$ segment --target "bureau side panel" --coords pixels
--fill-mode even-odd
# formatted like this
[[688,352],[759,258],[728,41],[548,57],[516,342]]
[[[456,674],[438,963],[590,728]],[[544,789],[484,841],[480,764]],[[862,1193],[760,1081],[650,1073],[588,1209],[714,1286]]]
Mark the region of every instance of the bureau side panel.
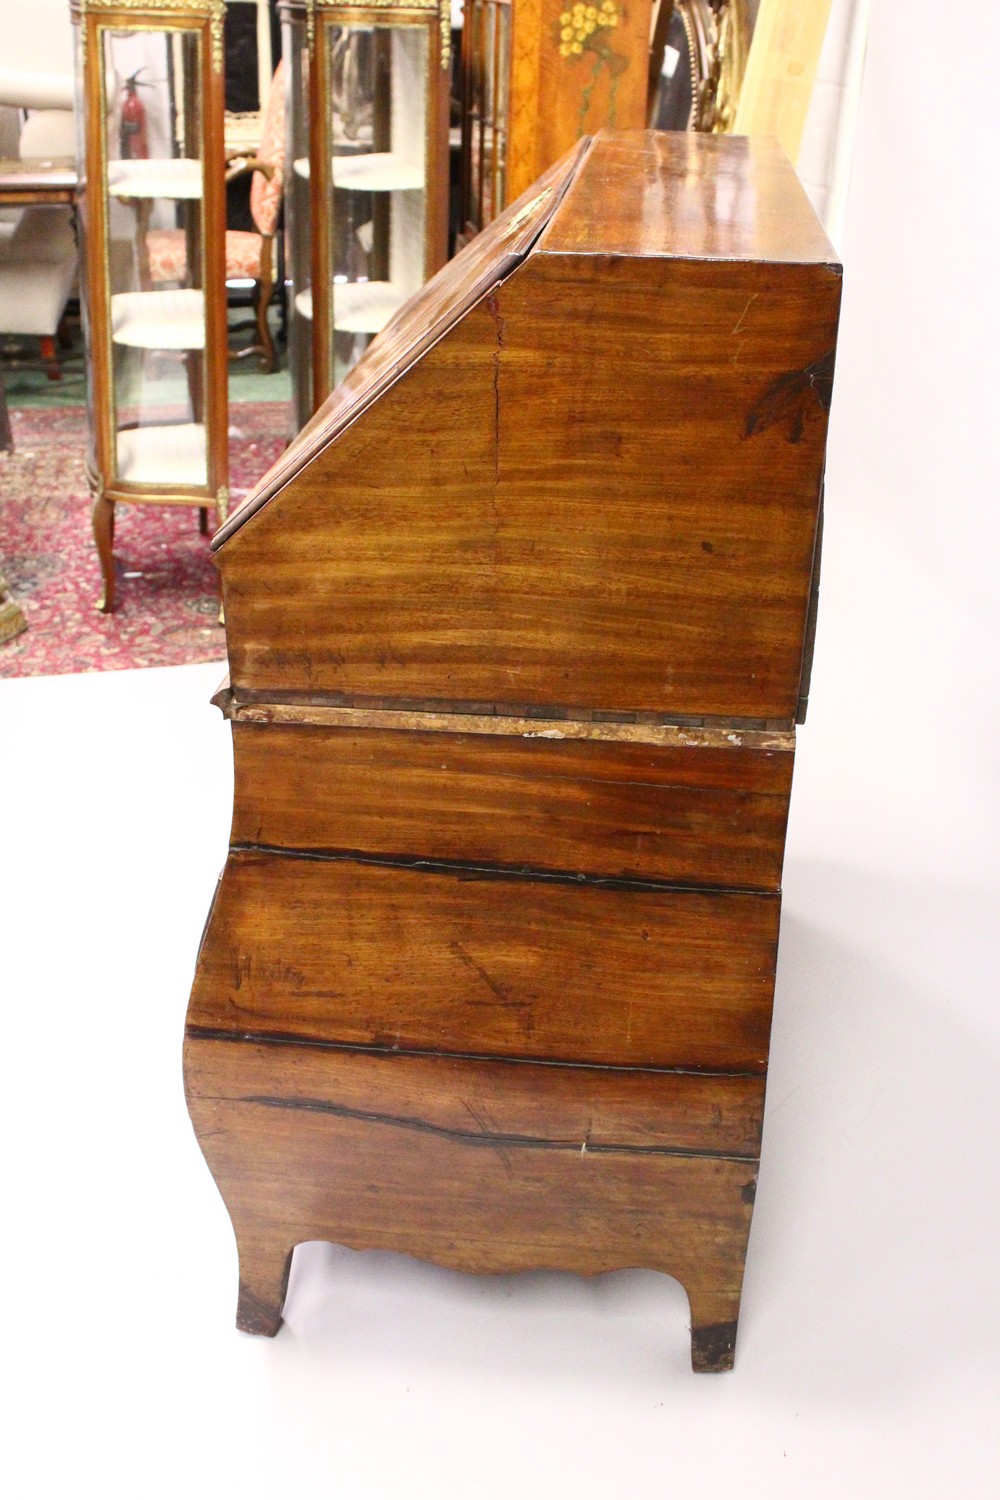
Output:
[[534,737],[234,723],[235,777],[234,844],[340,851],[726,887],[777,890],[780,881],[792,764],[791,751],[642,745]]
[[239,851],[230,854],[201,952],[189,1012],[191,1025],[236,1035],[288,1037],[393,1049],[523,1057],[626,1066],[653,1066],[760,1073],[766,1068],[779,914],[777,895],[651,889],[562,879],[531,879],[483,871],[425,870],[357,859],[307,858]]
[[364,707],[371,698],[571,708],[792,721],[796,711],[826,435],[840,284],[831,267],[535,254],[268,502],[220,551],[232,677],[242,690],[335,695]]

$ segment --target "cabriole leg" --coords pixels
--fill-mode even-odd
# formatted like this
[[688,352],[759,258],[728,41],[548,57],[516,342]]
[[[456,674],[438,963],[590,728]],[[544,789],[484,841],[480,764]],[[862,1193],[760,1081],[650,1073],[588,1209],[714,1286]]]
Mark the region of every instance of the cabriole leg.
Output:
[[718,1291],[701,1289],[688,1291],[691,1316],[692,1369],[697,1373],[712,1373],[726,1371],[733,1369],[740,1303],[740,1288]]
[[94,535],[102,574],[103,588],[98,607],[102,612],[111,613],[115,605],[115,584],[113,551],[114,529],[114,503],[102,494],[98,494],[94,502],[92,517]]
[[243,1238],[238,1241],[240,1282],[236,1321],[237,1328],[247,1333],[273,1337],[280,1327],[292,1256],[292,1247],[255,1238]]
[[272,241],[266,240],[262,252],[262,275],[255,288],[254,307],[258,338],[263,357],[265,373],[273,373],[277,368],[277,355],[268,320],[268,310],[273,289],[273,278],[265,267],[272,254]]

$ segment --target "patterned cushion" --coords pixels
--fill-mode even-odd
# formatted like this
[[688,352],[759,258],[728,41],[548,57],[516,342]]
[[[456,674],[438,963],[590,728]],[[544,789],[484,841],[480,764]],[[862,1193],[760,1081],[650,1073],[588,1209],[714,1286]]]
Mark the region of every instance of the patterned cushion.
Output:
[[260,280],[262,243],[264,243],[260,235],[249,231],[226,230],[226,279],[246,278]]
[[[153,283],[183,283],[186,279],[186,252],[184,230],[153,230],[146,235],[146,245],[150,278]],[[250,231],[226,230],[226,279],[260,279],[262,240],[260,235]]]
[[186,246],[184,230],[152,230],[147,233],[145,244],[150,278],[153,283],[170,282],[183,283],[186,278]]

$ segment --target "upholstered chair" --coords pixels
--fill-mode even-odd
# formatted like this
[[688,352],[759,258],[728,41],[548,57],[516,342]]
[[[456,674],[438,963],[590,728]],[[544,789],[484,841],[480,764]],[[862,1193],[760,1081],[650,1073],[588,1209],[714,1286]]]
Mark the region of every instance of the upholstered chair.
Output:
[[[43,365],[51,380],[61,376],[56,339],[66,340],[61,320],[77,274],[77,247],[69,208],[34,206],[0,211],[0,333],[38,338]],[[73,117],[69,103],[65,109],[35,108],[22,123],[20,112],[10,105],[0,109],[0,152],[24,159],[72,156],[74,150]],[[0,96],[31,103],[36,94],[43,100],[52,89],[48,75],[17,75],[7,72]],[[71,85],[66,81],[65,90],[71,102]]]
[[[231,354],[233,359],[261,353],[267,370],[277,369],[277,355],[266,315],[276,280],[276,235],[282,199],[285,148],[284,131],[284,68],[280,62],[273,76],[257,156],[236,156],[227,161],[226,184],[251,172],[250,210],[255,230],[226,230],[226,280],[249,280],[255,282],[253,298],[258,342]],[[151,285],[184,283],[187,275],[185,234],[181,229],[152,229],[146,235],[148,275]]]

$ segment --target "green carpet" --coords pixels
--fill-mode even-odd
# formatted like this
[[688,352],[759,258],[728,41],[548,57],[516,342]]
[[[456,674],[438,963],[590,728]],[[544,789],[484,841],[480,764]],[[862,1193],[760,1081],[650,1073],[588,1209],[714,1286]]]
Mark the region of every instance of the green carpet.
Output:
[[[10,408],[27,407],[56,408],[85,405],[86,394],[82,331],[78,319],[72,317],[67,324],[73,347],[59,350],[60,380],[50,380],[40,360],[38,340],[4,335],[0,342],[0,357],[7,403]],[[290,402],[291,382],[287,369],[281,368],[273,374],[262,373],[260,356],[252,355],[243,360],[229,360],[229,404],[265,402]],[[236,328],[231,334],[230,349],[253,343],[255,330],[248,326]],[[230,308],[230,327],[249,324],[252,315],[247,308]],[[276,308],[270,314],[271,331],[277,339],[280,321]],[[279,342],[279,365],[284,365],[284,350]]]

